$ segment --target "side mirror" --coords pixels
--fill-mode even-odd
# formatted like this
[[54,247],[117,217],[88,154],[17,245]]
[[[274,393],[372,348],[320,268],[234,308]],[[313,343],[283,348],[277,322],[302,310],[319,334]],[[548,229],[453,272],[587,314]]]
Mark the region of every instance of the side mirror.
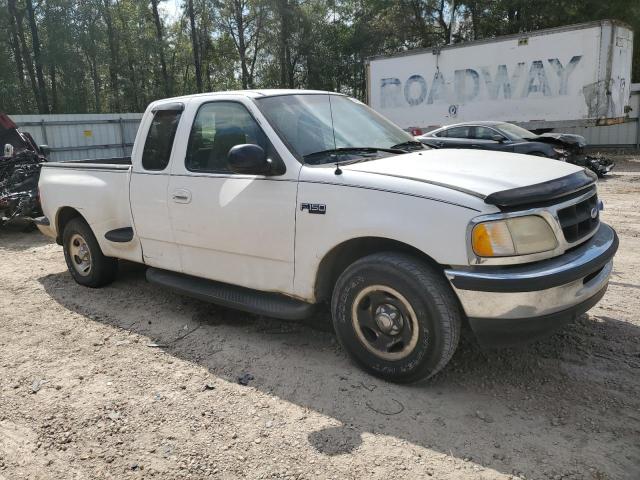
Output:
[[50,152],[50,148],[48,145],[45,144],[37,146],[44,155],[48,155]]
[[271,171],[272,166],[271,162],[267,157],[265,152],[260,146],[252,144],[241,144],[233,147],[229,150],[227,158],[229,166],[232,172],[241,174],[260,175],[268,175]]
[[497,142],[502,143],[505,141],[505,137],[502,137],[504,136],[497,134],[495,134],[491,136],[492,140]]

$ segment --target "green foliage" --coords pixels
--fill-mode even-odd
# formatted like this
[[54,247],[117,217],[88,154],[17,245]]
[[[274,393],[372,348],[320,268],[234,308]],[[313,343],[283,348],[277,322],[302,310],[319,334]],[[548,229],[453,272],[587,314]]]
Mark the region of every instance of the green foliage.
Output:
[[[362,99],[366,96],[365,59],[371,56],[471,40],[608,18],[623,20],[640,32],[640,2],[624,0],[213,0],[186,0],[177,17],[167,17],[165,0],[0,0],[0,111],[15,113],[51,112],[62,113],[142,111],[150,101],[170,95],[175,96],[197,92],[199,82],[205,92],[243,88],[306,88],[340,91]],[[634,61],[633,81],[640,81],[640,61]],[[34,6],[35,31],[29,22],[28,5]],[[640,33],[635,39],[634,58],[640,58]],[[43,71],[44,84],[38,81],[38,71]],[[192,1],[193,19],[187,5]],[[451,27],[452,8],[456,21]],[[200,70],[200,83],[195,71]]]

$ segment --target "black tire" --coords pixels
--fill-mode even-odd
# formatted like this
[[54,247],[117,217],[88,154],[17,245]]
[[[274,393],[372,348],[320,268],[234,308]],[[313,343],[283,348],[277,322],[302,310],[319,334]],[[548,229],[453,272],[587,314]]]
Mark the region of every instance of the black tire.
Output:
[[[63,231],[63,247],[65,259],[68,269],[75,281],[81,285],[93,288],[98,288],[110,284],[116,278],[118,266],[117,259],[104,256],[96,239],[89,225],[81,218],[74,218],[68,222]],[[81,256],[74,253],[78,248],[83,249],[83,241],[89,256],[89,269],[83,268],[85,256]]]
[[[332,312],[334,326],[339,342],[355,362],[374,375],[393,382],[408,383],[431,377],[441,370],[453,356],[459,341],[462,319],[461,308],[455,295],[441,272],[415,257],[403,253],[385,252],[367,256],[353,263],[341,275],[336,283],[332,298]],[[380,311],[384,317],[389,307],[393,314],[402,313],[400,334],[390,329],[388,336],[380,329],[370,328],[359,320],[373,318],[373,324],[379,327]],[[392,347],[383,352],[373,345],[377,340],[392,339]],[[404,331],[407,325],[418,327]]]

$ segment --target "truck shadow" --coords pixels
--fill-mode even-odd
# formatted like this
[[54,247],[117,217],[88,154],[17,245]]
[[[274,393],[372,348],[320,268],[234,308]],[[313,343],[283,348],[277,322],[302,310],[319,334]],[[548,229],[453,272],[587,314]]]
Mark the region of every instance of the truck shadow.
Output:
[[594,435],[607,438],[633,437],[634,427],[619,411],[615,398],[621,389],[637,390],[639,382],[631,380],[640,363],[637,352],[623,351],[624,339],[640,335],[639,328],[616,318],[585,316],[548,340],[517,349],[482,350],[469,341],[463,341],[448,368],[431,381],[407,386],[390,384],[365,374],[351,363],[339,347],[329,325],[328,312],[321,312],[309,322],[295,323],[248,315],[169,293],[144,281],[144,267],[124,263],[117,283],[98,291],[77,286],[65,271],[38,279],[50,297],[67,309],[92,319],[149,338],[149,348],[161,348],[171,355],[205,367],[213,375],[232,381],[247,372],[254,376],[249,386],[335,420],[334,425],[308,434],[308,442],[316,451],[328,456],[345,455],[357,450],[369,435],[388,435],[495,472],[541,478],[548,472],[560,473],[574,470],[577,465],[594,467],[614,461],[630,465],[629,452],[603,451],[592,443]]

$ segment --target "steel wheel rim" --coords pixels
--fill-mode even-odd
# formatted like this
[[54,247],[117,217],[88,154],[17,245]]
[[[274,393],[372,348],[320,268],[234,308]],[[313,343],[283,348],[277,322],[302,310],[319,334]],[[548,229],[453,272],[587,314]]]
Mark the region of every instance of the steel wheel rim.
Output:
[[414,310],[405,297],[393,288],[382,285],[372,285],[359,292],[352,305],[352,324],[359,341],[372,353],[382,359],[391,361],[404,359],[413,352],[418,342],[419,332],[417,317]]
[[82,276],[86,276],[90,275],[92,267],[92,262],[91,253],[87,243],[81,235],[76,233],[70,238],[68,247],[70,259],[70,261],[75,271]]

